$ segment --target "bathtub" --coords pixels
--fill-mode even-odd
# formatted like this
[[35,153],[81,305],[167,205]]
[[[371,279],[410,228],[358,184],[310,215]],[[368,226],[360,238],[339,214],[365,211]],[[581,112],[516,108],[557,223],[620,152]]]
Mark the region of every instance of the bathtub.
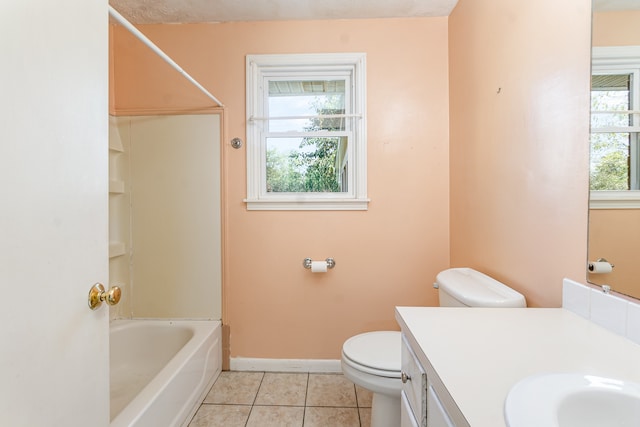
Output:
[[221,371],[221,325],[219,321],[159,320],[116,320],[110,324],[110,427],[178,427],[187,425]]

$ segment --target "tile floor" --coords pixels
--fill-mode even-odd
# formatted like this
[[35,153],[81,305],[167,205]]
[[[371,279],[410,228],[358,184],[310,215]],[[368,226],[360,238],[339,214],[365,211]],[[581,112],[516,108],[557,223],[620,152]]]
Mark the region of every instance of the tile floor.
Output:
[[370,427],[372,392],[355,385],[340,374],[288,373],[226,371],[221,373],[188,427],[304,427]]

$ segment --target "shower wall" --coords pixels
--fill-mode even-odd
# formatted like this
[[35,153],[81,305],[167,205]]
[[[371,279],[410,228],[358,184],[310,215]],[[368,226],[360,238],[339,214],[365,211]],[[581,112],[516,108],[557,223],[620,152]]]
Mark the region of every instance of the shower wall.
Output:
[[118,286],[122,289],[123,293],[120,303],[110,307],[110,319],[131,317],[131,275],[129,266],[131,255],[130,228],[130,188],[129,163],[130,141],[128,120],[110,115],[109,120],[109,253],[109,276],[110,286]]
[[193,114],[188,115],[136,116],[120,116],[110,121],[110,167],[112,186],[110,197],[110,284],[121,286],[124,291],[121,304],[112,307],[112,318],[168,318],[221,319],[221,229],[220,206],[220,116],[216,114]]

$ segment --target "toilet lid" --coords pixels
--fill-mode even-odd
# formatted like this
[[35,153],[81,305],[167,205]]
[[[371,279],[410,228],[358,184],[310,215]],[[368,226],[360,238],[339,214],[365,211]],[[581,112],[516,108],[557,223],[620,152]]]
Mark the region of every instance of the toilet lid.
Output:
[[364,366],[380,370],[393,371],[401,371],[401,333],[396,331],[377,331],[357,335],[348,339],[343,345],[343,354],[354,362]]

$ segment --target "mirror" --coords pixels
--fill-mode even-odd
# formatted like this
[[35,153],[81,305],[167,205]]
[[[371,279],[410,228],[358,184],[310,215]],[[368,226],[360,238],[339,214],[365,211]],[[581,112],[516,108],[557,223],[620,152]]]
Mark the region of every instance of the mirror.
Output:
[[640,299],[640,0],[594,0],[593,7],[592,36],[593,55],[592,62],[592,127],[590,172],[592,189],[590,201],[588,259],[590,263],[604,258],[614,266],[613,271],[598,274],[587,272],[587,280],[594,284],[611,286],[611,290]]

